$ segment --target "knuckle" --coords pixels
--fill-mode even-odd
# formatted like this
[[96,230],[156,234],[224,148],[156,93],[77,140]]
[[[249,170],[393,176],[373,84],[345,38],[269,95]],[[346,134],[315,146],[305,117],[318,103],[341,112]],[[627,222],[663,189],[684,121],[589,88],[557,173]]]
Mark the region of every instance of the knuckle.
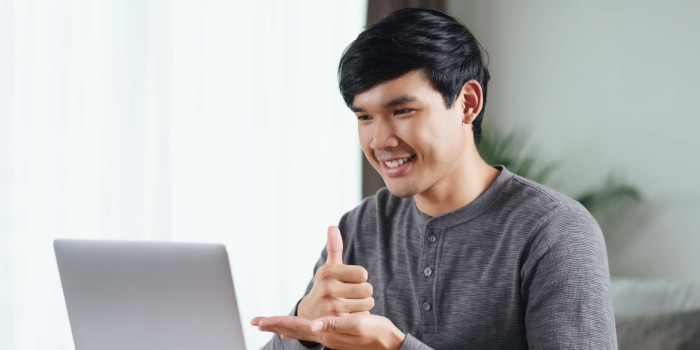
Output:
[[370,309],[374,308],[375,304],[375,301],[373,297],[369,297],[368,304],[368,308]]
[[296,327],[292,327],[289,331],[293,338],[299,339],[303,338],[301,332]]
[[323,293],[324,297],[328,298],[333,297],[338,294],[338,285],[334,284],[329,281],[327,281],[327,282],[323,284]]
[[301,339],[302,337],[302,333],[298,326],[292,322],[288,322],[286,326],[286,333],[297,339]]
[[321,269],[320,267],[317,273],[318,274],[320,279],[323,280],[328,280],[332,279],[334,275],[334,271],[330,268],[329,268],[324,265]]
[[332,320],[328,320],[327,326],[327,330],[333,333],[337,331],[339,327],[338,323],[336,320],[330,319]]
[[373,287],[370,283],[366,283],[365,288],[365,295],[370,296],[374,295],[373,294]]
[[327,308],[327,312],[332,315],[337,316],[340,311],[339,307],[337,303],[338,302],[333,302],[329,303]]
[[339,317],[345,315],[345,311],[339,308],[334,308],[333,312],[331,314],[334,316]]

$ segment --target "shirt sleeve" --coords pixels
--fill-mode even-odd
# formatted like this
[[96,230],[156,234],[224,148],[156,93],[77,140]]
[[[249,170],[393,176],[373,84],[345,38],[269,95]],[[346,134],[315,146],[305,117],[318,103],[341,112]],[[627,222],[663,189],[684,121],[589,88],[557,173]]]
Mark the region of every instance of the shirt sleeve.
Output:
[[430,347],[414,337],[411,334],[407,333],[403,343],[402,344],[399,349],[400,350],[432,350],[434,349]]
[[525,312],[525,324],[529,349],[617,349],[616,333],[607,256],[603,235],[595,219],[585,209],[561,209],[542,223],[532,236],[521,271],[522,282],[521,289]]

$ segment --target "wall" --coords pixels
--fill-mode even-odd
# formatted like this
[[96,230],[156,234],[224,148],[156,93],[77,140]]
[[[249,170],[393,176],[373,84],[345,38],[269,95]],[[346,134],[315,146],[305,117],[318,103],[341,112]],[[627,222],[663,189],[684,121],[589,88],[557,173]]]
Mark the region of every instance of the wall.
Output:
[[644,200],[639,206],[626,203],[612,208],[606,215],[598,217],[605,232],[612,276],[629,277],[699,279],[700,261],[700,229],[696,219],[700,213],[700,185],[698,160],[700,120],[698,110],[700,95],[700,47],[698,43],[700,2],[600,1],[579,2],[541,1],[501,1],[448,1],[448,12],[467,24],[489,53],[491,78],[484,126],[505,129],[527,127],[531,132],[532,145],[546,159],[560,159],[564,164],[559,172],[557,188],[570,195],[600,183],[611,169],[642,189]]

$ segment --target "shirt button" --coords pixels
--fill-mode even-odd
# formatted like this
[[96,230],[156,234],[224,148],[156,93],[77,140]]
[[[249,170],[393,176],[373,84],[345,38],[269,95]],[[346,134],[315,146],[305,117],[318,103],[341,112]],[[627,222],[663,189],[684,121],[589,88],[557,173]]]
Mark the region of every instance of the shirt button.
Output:
[[432,309],[432,305],[427,301],[423,303],[422,306],[425,311],[430,311]]
[[437,240],[437,236],[433,234],[430,234],[428,237],[428,241],[431,243],[435,243]]
[[426,267],[424,270],[424,275],[427,276],[431,276],[433,271],[431,267]]

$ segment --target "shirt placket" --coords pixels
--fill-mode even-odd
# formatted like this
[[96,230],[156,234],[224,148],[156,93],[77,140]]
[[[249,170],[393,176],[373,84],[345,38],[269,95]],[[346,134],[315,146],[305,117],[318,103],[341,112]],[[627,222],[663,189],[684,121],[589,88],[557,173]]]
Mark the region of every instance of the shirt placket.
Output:
[[435,308],[434,281],[436,274],[436,270],[439,247],[441,242],[443,233],[440,228],[427,226],[425,231],[424,244],[421,259],[421,265],[419,271],[420,288],[419,305],[421,312],[421,331],[425,334],[432,334],[437,333]]

